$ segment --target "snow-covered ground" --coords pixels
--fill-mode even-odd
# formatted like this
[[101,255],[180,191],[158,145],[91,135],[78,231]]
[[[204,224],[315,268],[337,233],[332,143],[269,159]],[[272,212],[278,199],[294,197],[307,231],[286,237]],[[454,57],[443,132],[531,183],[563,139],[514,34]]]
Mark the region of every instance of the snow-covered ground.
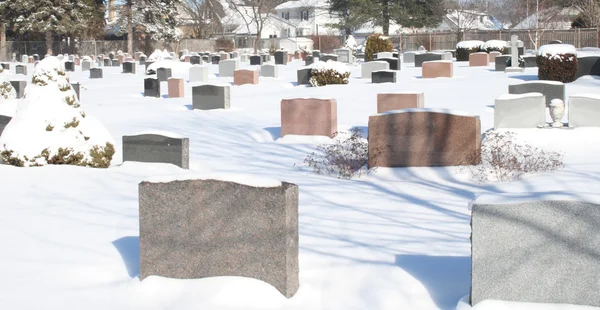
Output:
[[[458,302],[469,293],[470,278],[469,201],[480,193],[503,193],[568,191],[576,195],[597,195],[600,187],[600,128],[518,130],[519,137],[534,145],[564,152],[566,167],[559,172],[526,177],[522,180],[508,183],[480,184],[470,180],[456,168],[379,169],[360,179],[344,180],[318,175],[296,168],[323,137],[289,137],[279,140],[280,100],[285,97],[332,97],[338,101],[338,129],[343,130],[357,126],[366,129],[369,115],[376,115],[376,93],[421,90],[425,95],[425,107],[463,111],[481,116],[482,132],[493,127],[493,100],[508,91],[508,85],[538,78],[536,68],[527,68],[523,75],[491,71],[493,67],[469,67],[466,62],[454,63],[455,78],[421,79],[421,70],[408,63],[399,74],[395,84],[373,84],[360,78],[360,67],[353,67],[350,84],[311,88],[295,85],[296,71],[303,63],[295,60],[282,73],[280,79],[260,77],[260,85],[231,86],[231,110],[191,111],[191,87],[198,84],[185,83],[185,98],[166,99],[167,84],[162,82],[163,98],[143,98],[143,69],[138,68],[137,75],[121,74],[121,67],[104,67],[104,79],[89,80],[89,72],[70,73],[71,79],[81,82],[81,104],[84,111],[104,124],[116,142],[117,153],[109,170],[55,165],[31,169],[0,165],[0,309],[245,309],[360,310],[407,309],[413,310],[471,308]],[[190,166],[193,173],[240,173],[272,178],[298,184],[300,190],[299,233],[300,288],[294,298],[286,299],[274,288],[258,280],[233,277],[186,280],[169,279],[153,276],[139,282],[138,183],[148,178],[190,173],[167,164],[121,163],[121,136],[158,129],[190,138]],[[598,93],[599,78],[584,77],[566,87],[567,94]],[[511,303],[489,301],[479,304],[475,309],[518,309]],[[585,309],[581,307],[555,305],[551,308],[535,305],[541,309]],[[232,82],[232,78],[212,77],[212,81],[220,84]],[[210,72],[217,73],[219,67],[213,65]],[[535,309],[523,304],[521,309]]]

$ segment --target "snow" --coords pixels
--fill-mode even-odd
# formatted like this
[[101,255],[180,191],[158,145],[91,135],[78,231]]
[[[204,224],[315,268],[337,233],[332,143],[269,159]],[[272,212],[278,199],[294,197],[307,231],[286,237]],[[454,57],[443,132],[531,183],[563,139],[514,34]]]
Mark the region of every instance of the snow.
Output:
[[508,42],[501,40],[487,40],[482,46],[483,49],[491,48],[502,49],[508,47]]
[[146,73],[151,72],[157,72],[157,69],[162,68],[171,69],[172,76],[183,75],[187,73],[189,69],[192,65],[187,62],[183,62],[176,60],[159,60],[147,66]]
[[139,131],[135,133],[131,134],[125,134],[129,136],[146,135],[158,135],[176,139],[181,139],[186,138],[186,137],[180,134],[175,133],[167,131],[159,130],[152,129],[152,130]]
[[460,300],[455,310],[527,310],[596,310],[599,308],[595,307],[576,305],[557,304],[541,303],[522,303],[511,301],[487,300],[481,302],[472,307],[468,304],[468,296]]
[[582,194],[575,196],[568,192],[553,192],[549,193],[530,193],[508,194],[490,194],[488,193],[477,196],[472,202],[472,204],[512,204],[521,203],[544,200],[545,201],[550,201],[554,200],[559,201],[577,201],[586,202],[594,204],[600,204],[600,194],[595,193],[595,194],[590,193]]
[[541,56],[549,56],[547,57],[554,56],[560,54],[572,54],[577,55],[577,52],[576,48],[572,45],[568,44],[550,44],[548,45],[544,45],[539,47],[536,55]]
[[327,70],[334,70],[342,74],[346,73],[350,73],[350,68],[347,64],[335,61],[330,60],[326,62],[321,61],[317,61],[310,65],[309,67],[316,71]]
[[406,113],[415,112],[428,112],[443,113],[461,116],[477,116],[473,114],[468,112],[458,111],[446,109],[434,108],[409,108],[411,109],[393,110],[384,112],[377,114],[375,116],[394,114]]
[[574,94],[569,97],[570,98],[586,98],[600,100],[600,94],[594,93],[587,93],[583,94]]
[[528,80],[530,81],[526,81],[518,83],[519,84],[537,84],[541,83],[551,85],[563,85],[565,84],[559,81],[541,80]]
[[[231,90],[231,110],[190,110],[193,87],[201,83],[184,83],[185,98],[145,98],[141,96],[144,74],[121,74],[121,67],[104,67],[105,79],[89,79],[89,72],[82,72],[79,67],[68,75],[82,83],[81,104],[87,115],[96,117],[114,138],[116,152],[110,169],[91,169],[69,166],[49,166],[27,169],[0,164],[0,247],[2,251],[0,258],[0,309],[77,309],[152,310],[159,309],[262,310],[335,310],[366,309],[453,310],[470,289],[470,221],[469,202],[479,194],[527,194],[565,192],[578,196],[595,195],[600,187],[600,128],[553,129],[515,129],[518,139],[546,149],[565,152],[565,168],[553,173],[536,174],[511,182],[479,184],[456,167],[379,168],[364,177],[346,180],[323,176],[296,167],[322,143],[331,143],[332,139],[318,136],[280,136],[280,100],[285,97],[311,98],[318,97],[334,98],[337,102],[338,131],[361,127],[367,136],[368,116],[377,114],[376,94],[400,91],[423,92],[426,108],[464,111],[480,117],[482,133],[493,128],[493,103],[512,85],[537,76],[537,68],[526,68],[524,73],[508,75],[454,62],[454,77],[446,79],[420,79],[422,69],[408,63],[397,73],[398,83],[372,84],[370,79],[350,78],[349,84],[318,87],[295,86],[297,69],[304,65],[296,60],[281,68],[279,80],[261,78],[260,84]],[[245,174],[293,183],[299,185],[299,292],[288,300],[266,283],[254,279],[227,277],[184,280],[152,276],[139,281],[139,183],[157,176],[183,175],[189,173],[202,175]],[[190,138],[190,172],[169,164],[122,163],[122,135],[152,130],[167,131]],[[476,306],[476,310],[541,309],[582,310],[590,307],[484,301]],[[575,94],[598,93],[600,80],[587,76],[566,85],[566,99]],[[229,84],[233,78],[213,77],[210,84]],[[349,66],[353,77],[360,77],[360,66]],[[218,65],[208,65],[211,74],[218,73]],[[29,73],[33,72],[33,64],[27,64]]]
[[477,40],[468,40],[466,41],[462,41],[457,43],[456,48],[462,48],[469,49],[478,48],[484,45],[485,43],[485,42]]
[[539,97],[544,96],[543,94],[535,92],[530,92],[532,93],[516,94],[504,94],[498,97],[496,100],[511,100],[524,98],[533,97]]
[[214,180],[231,182],[256,187],[277,187],[281,186],[281,181],[269,178],[263,178],[248,174],[232,173],[217,173],[209,174],[188,173],[184,174],[180,174],[164,176],[154,176],[143,181],[154,183],[166,183],[174,181],[197,180]]
[[151,62],[167,59],[171,59],[172,61],[172,57],[170,54],[167,50],[162,51],[158,49],[156,49],[147,59],[147,61],[153,61]]

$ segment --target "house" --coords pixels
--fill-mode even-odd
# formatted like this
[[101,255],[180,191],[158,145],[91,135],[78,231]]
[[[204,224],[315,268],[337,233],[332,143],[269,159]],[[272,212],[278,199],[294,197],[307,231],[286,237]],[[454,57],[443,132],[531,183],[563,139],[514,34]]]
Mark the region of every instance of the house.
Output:
[[535,29],[537,24],[538,29],[567,30],[572,28],[572,22],[578,17],[582,10],[574,6],[562,8],[560,7],[553,7],[546,9],[540,10],[539,15],[539,20],[537,13],[532,14],[517,24],[513,29],[521,30],[528,29]]
[[275,10],[278,17],[290,23],[295,29],[296,35],[300,36],[323,35],[340,35],[340,30],[327,26],[336,23],[340,21],[329,13],[329,5],[327,0],[296,0],[286,2],[276,7]]
[[501,22],[496,19],[493,15],[486,13],[479,12],[471,10],[450,10],[444,17],[441,23],[437,27],[428,29],[434,31],[446,31],[469,30],[502,30],[503,26]]

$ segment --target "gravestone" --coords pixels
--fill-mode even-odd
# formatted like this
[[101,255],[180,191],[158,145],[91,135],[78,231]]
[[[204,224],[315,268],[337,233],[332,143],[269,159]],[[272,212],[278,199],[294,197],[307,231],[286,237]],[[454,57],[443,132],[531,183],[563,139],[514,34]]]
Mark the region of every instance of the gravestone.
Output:
[[157,69],[157,77],[159,81],[160,82],[164,82],[168,81],[168,78],[172,77],[172,69],[170,68],[164,68],[162,67]]
[[163,163],[172,164],[185,169],[189,169],[189,138],[174,137],[152,134],[139,134],[141,135],[123,136],[122,140],[123,146],[123,162],[131,161],[135,162],[154,163]]
[[117,67],[121,66],[121,62],[117,59],[113,59],[112,61],[112,65],[113,67]]
[[154,63],[155,62],[150,61],[146,61],[144,65],[145,65],[145,71],[148,71],[148,67]]
[[125,62],[122,64],[123,68],[123,72],[121,73],[128,74],[135,74],[136,72],[136,64],[133,62]]
[[583,94],[579,95],[570,95],[568,106],[569,107],[568,112],[569,127],[600,127],[600,96],[591,94]]
[[219,62],[219,77],[233,77],[234,75],[234,71],[239,69],[239,59],[226,59],[228,60],[223,60]]
[[510,85],[508,89],[509,94],[517,94],[536,93],[540,93],[544,95],[546,100],[546,106],[549,106],[550,102],[554,99],[559,99],[566,103],[565,94],[565,86],[562,82],[554,81],[529,81],[518,84]]
[[15,90],[17,95],[17,99],[19,99],[23,98],[25,89],[27,85],[27,81],[15,80],[17,81],[10,81],[11,84]]
[[74,62],[70,61],[65,61],[67,62],[64,62],[65,71],[69,72],[73,72],[75,71],[74,69],[75,67]]
[[313,60],[315,58],[321,58],[321,52],[319,50],[316,50],[312,51]]
[[194,65],[198,65],[202,64],[202,60],[200,56],[191,56],[190,59],[190,64]]
[[275,63],[277,65],[287,65],[288,59],[288,55],[287,51],[277,51],[274,53]]
[[262,54],[261,56],[260,54],[263,63],[269,62],[270,60],[270,55],[268,54]]
[[234,73],[234,85],[238,86],[242,85],[249,84],[255,85],[259,83],[259,75],[257,70],[239,69],[241,70],[235,70]]
[[147,60],[147,57],[145,55],[141,55],[140,57],[139,55],[139,64],[141,65],[145,65]]
[[297,70],[297,84],[300,85],[304,85],[309,84],[309,81],[312,76],[312,69],[310,68],[301,68]]
[[444,55],[440,53],[422,53],[420,54],[415,54],[415,58],[414,63],[415,63],[415,67],[422,67],[422,64],[427,61],[433,61],[444,60]]
[[390,70],[390,67],[388,62],[384,61],[371,61],[369,62],[365,62],[361,64],[361,78],[365,79],[369,79],[373,76],[371,75],[373,71],[386,70]]
[[84,60],[84,62],[83,60],[81,64],[82,70],[83,71],[89,71],[91,68],[92,63],[90,61]]
[[211,63],[215,65],[218,64],[219,64],[220,60],[221,60],[220,56],[216,55],[213,55],[211,58]]
[[182,78],[169,78],[168,81],[168,97],[171,98],[183,98],[184,96],[184,82]]
[[265,64],[260,67],[260,75],[264,77],[280,78],[279,77],[279,67],[275,65],[269,64]]
[[292,99],[285,99],[281,101],[281,138],[288,134],[297,135],[312,135],[333,137],[337,130],[337,101],[334,99],[298,98]]
[[600,76],[600,55],[594,55],[596,56],[588,55],[578,55],[577,60],[577,71],[575,77],[577,79],[584,75]]
[[338,57],[337,55],[329,54],[321,54],[320,61],[326,62],[330,60],[333,61],[337,61]]
[[1,67],[2,65],[3,70],[10,70],[10,64],[8,63],[0,63]]
[[242,54],[240,57],[240,61],[245,63],[248,62],[249,62],[249,55],[247,54]]
[[399,92],[397,93],[389,93],[377,94],[377,113],[381,113],[389,111],[407,109],[420,108],[424,108],[424,93],[414,92]]
[[500,71],[504,72],[506,68],[508,60],[509,60],[511,56],[509,55],[500,55],[495,58],[495,71]]
[[102,61],[104,62],[104,66],[107,67],[112,65],[111,60],[112,59],[106,58]]
[[21,63],[29,63],[29,56],[27,55],[22,55],[21,58]]
[[154,97],[158,98],[161,96],[160,91],[160,81],[155,77],[149,77],[145,79],[144,80],[144,96],[147,97]]
[[78,82],[72,82],[70,83],[75,92],[77,96],[77,98],[80,102],[80,83]]
[[192,88],[192,101],[193,109],[205,110],[218,109],[230,109],[230,86],[206,85],[202,85],[200,86],[196,86]]
[[393,53],[391,52],[380,52],[375,54],[375,58],[378,60],[380,60],[380,58],[394,58]]
[[372,72],[372,83],[376,84],[377,83],[396,83],[396,71],[392,70],[378,70]]
[[510,45],[511,43],[511,67],[507,67],[504,72],[516,72],[520,73],[524,72],[524,68],[519,67],[519,59],[518,40],[518,36],[514,35],[512,35]]
[[488,66],[489,64],[489,57],[488,53],[484,52],[475,52],[477,53],[473,53],[469,54],[469,66],[473,67],[474,66]]
[[40,57],[39,54],[34,54],[33,57],[34,57],[34,61],[40,61]]
[[239,52],[235,51],[234,51],[230,53],[230,58],[234,59],[239,57]]
[[448,110],[414,109],[408,109],[385,112],[369,117],[368,126],[368,146],[369,152],[368,167],[404,167],[476,165],[480,162],[481,137],[480,120],[478,116],[469,116]]
[[108,55],[109,59],[112,60],[115,58],[115,54],[112,52],[111,51]]
[[91,68],[90,71],[90,79],[102,79],[103,77],[103,69],[99,68]]
[[600,283],[597,272],[600,268],[600,203],[593,197],[582,197],[575,192],[556,192],[512,194],[489,194],[479,195],[471,204],[471,290],[470,301],[474,306],[485,300],[502,300],[523,303],[553,304],[557,306],[570,304],[575,305],[600,307]]
[[20,65],[20,64],[15,66],[15,73],[18,74],[27,75],[27,66],[25,65]]
[[204,66],[195,65],[190,67],[189,74],[189,81],[192,82],[208,82],[209,72],[209,68],[205,66]]
[[525,63],[525,67],[528,68],[533,68],[537,67],[537,62],[536,60],[537,56],[535,55],[526,55],[522,57]]
[[494,128],[535,128],[546,125],[546,99],[542,93],[526,93],[524,94],[506,94],[499,97],[495,100],[494,109]]
[[221,60],[226,60],[230,59],[230,55],[229,53],[221,52],[219,53],[220,59]]
[[205,55],[200,58],[202,58],[202,62],[200,63],[207,63],[207,64],[211,63],[211,59],[210,56]]
[[489,52],[489,63],[494,63],[495,65],[495,60],[497,57],[502,55],[502,53],[495,51],[491,51],[493,52]]
[[[8,124],[11,120],[13,118],[8,116],[2,115],[0,115],[0,137],[4,129]],[[0,161],[1,163],[1,159]]]
[[352,54],[350,49],[342,48],[340,49],[335,49],[334,52],[338,57],[338,61],[344,63],[351,63],[352,61]]
[[377,61],[384,61],[388,63],[389,65],[389,70],[401,70],[401,63],[400,59],[396,58],[377,58]]
[[259,55],[251,55],[250,58],[250,65],[262,65],[262,57]]
[[439,60],[435,61],[427,61],[422,64],[422,79],[430,78],[434,78],[445,77],[449,78],[453,77],[453,65],[452,61],[444,60]]
[[139,186],[140,250],[140,281],[151,275],[170,278],[185,279],[227,276],[242,276],[261,280],[271,285],[287,298],[293,297],[299,288],[298,229],[298,187],[294,184],[267,179],[261,183],[241,183],[235,175],[231,178],[207,179],[189,179],[180,181],[152,182],[141,182]]
[[29,63],[35,63],[36,62],[33,56],[29,56]]
[[404,52],[403,55],[403,59],[404,63],[415,63],[415,55],[419,54],[423,54],[419,52]]
[[305,66],[308,66],[313,64],[314,63],[314,59],[313,56],[309,55],[308,54],[305,58]]

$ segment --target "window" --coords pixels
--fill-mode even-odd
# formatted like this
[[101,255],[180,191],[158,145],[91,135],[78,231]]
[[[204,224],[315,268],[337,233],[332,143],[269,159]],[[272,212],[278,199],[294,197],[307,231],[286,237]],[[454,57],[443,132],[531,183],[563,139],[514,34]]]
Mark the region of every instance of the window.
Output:
[[301,20],[305,20],[308,21],[309,19],[309,11],[301,11]]
[[282,19],[283,18],[285,18],[285,14],[283,11],[281,14]]
[[285,15],[285,19],[288,20],[289,20],[289,12],[286,12]]

